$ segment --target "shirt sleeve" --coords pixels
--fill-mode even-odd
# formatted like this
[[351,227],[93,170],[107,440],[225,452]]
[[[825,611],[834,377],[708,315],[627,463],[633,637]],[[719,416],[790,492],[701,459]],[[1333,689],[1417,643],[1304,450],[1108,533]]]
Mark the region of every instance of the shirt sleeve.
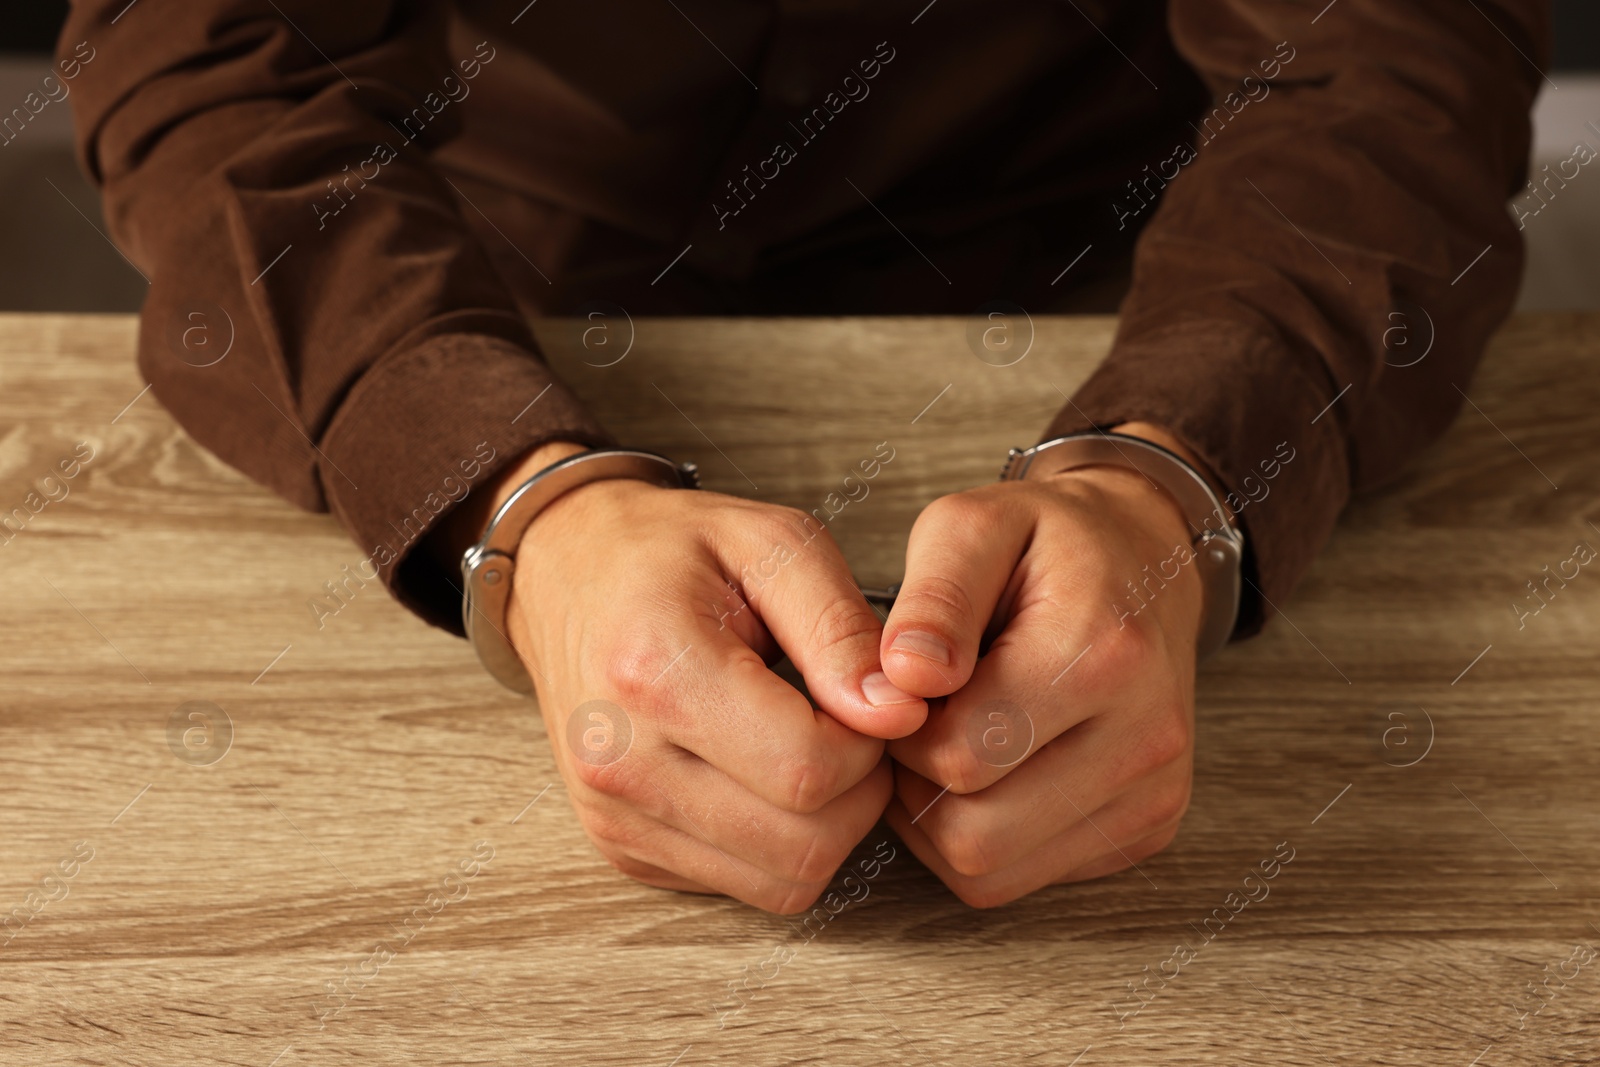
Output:
[[1201,457],[1225,487],[1247,537],[1245,601],[1235,636],[1252,635],[1285,600],[1328,538],[1350,494],[1390,479],[1453,421],[1489,337],[1511,310],[1521,273],[1523,245],[1506,203],[1525,184],[1530,145],[1530,113],[1548,51],[1549,17],[1545,0],[1336,0],[1328,4],[1263,0],[1171,0],[1169,19],[1176,46],[1212,90],[1215,106],[1196,119],[1193,142],[1149,167],[1116,210],[1129,217],[1162,195],[1136,247],[1133,281],[1110,355],[1052,422],[1047,437],[1137,420],[1163,424]]
[[459,106],[475,77],[493,77],[494,47],[486,41],[468,56],[447,55],[447,7],[429,0],[186,0],[179,4],[130,4],[125,0],[77,0],[63,32],[57,58],[76,63],[70,85],[80,163],[101,190],[110,234],[151,284],[141,318],[138,364],[156,396],[200,444],[302,508],[332,511],[401,602],[435,625],[461,632],[459,577],[433,565],[418,545],[468,489],[529,448],[556,438],[594,445],[615,443],[539,359],[530,329],[462,217],[448,181],[430,164],[430,151],[460,132]]

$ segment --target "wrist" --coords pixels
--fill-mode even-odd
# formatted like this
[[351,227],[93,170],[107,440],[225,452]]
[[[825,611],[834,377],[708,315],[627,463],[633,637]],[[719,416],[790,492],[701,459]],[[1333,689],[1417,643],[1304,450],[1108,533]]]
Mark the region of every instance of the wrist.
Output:
[[463,554],[481,539],[492,516],[520,485],[545,468],[569,456],[589,450],[588,446],[566,441],[551,441],[537,446],[519,455],[489,479],[473,489],[444,519],[430,537],[427,548],[437,562],[452,572],[459,568]]
[[[1181,536],[1182,543],[1188,544],[1194,536],[1180,502],[1167,490],[1136,469],[1112,462],[1074,467],[1050,476],[1048,480],[1059,484],[1086,483],[1133,503],[1144,520],[1144,525],[1153,527],[1167,541],[1172,536]],[[1150,423],[1128,422],[1112,427],[1110,432],[1133,437],[1158,445],[1178,456],[1195,469],[1221,499],[1215,480],[1193,451],[1162,427]]]
[[[638,495],[664,491],[662,486],[642,476],[617,476],[585,482],[563,492],[538,512],[523,530],[518,542],[518,556],[526,549],[536,552],[566,538],[583,545],[585,552],[594,553],[600,541],[615,531],[639,528],[638,512],[632,506]],[[603,552],[596,558],[605,558]]]
[[1110,432],[1141,438],[1174,454],[1195,469],[1195,474],[1200,475],[1211,488],[1222,507],[1222,516],[1232,525],[1235,521],[1234,508],[1227,506],[1227,488],[1208,463],[1165,427],[1155,426],[1154,422],[1123,422],[1122,426],[1114,426]]
[[1236,519],[1226,502],[1228,491],[1207,463],[1186,444],[1165,428],[1154,424],[1142,422],[1130,422],[1113,427],[1111,432],[1137,437],[1158,445],[1177,455],[1187,463],[1206,481],[1221,504],[1224,517],[1231,525]]

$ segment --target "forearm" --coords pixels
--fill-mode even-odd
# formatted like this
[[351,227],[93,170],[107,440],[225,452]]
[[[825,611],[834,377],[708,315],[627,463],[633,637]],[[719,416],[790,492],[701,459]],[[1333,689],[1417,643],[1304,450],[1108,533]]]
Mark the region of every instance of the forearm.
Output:
[[[142,314],[139,359],[155,394],[199,444],[303,508],[333,511],[401,602],[436,625],[460,629],[456,568],[438,569],[422,546],[454,502],[532,447],[557,438],[604,444],[609,437],[542,361],[528,324],[464,219],[430,152],[459,129],[460,108],[469,80],[497,76],[492,46],[464,55],[446,54],[448,4],[366,0],[331,6],[292,0],[252,13],[227,0],[195,0],[154,18],[117,0],[76,3],[62,41],[103,44],[74,80],[72,98],[81,155],[102,192],[113,237],[153,283]],[[426,126],[406,123],[427,98]],[[311,50],[286,19],[320,44]],[[190,338],[205,338],[211,347],[192,352]]]
[[[1454,419],[1473,368],[1513,301],[1520,268],[1520,238],[1504,207],[1525,169],[1530,104],[1540,80],[1535,61],[1545,53],[1546,5],[1540,0],[1499,0],[1479,12],[1432,0],[1398,8],[1378,0],[1350,0],[1310,29],[1298,4],[1238,0],[1174,0],[1171,18],[1175,41],[1218,98],[1219,119],[1208,116],[1180,170],[1165,171],[1161,204],[1137,247],[1134,278],[1111,353],[1046,431],[1047,436],[1132,422],[1156,424],[1184,443],[1213,478],[1247,534],[1246,584],[1240,634],[1253,633],[1307,571],[1352,493],[1392,478]],[[1397,326],[1409,332],[1422,360],[1386,347]],[[1420,62],[1409,43],[1421,38],[1450,42]],[[1239,32],[1218,34],[1223,19]]]

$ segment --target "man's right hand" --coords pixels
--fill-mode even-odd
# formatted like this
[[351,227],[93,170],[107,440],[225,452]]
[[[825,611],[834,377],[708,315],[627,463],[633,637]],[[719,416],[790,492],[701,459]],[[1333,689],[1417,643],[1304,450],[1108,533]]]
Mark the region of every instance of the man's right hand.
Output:
[[[665,489],[635,480],[606,480],[582,486],[557,499],[529,525],[517,553],[507,633],[534,680],[555,758],[589,838],[617,869],[652,886],[725,894],[772,912],[793,913],[812,905],[848,853],[879,819],[892,793],[893,778],[882,740],[908,735],[926,719],[927,705],[888,684],[879,664],[881,622],[862,597],[833,539],[797,510],[707,492]],[[768,668],[787,652],[821,710]]]

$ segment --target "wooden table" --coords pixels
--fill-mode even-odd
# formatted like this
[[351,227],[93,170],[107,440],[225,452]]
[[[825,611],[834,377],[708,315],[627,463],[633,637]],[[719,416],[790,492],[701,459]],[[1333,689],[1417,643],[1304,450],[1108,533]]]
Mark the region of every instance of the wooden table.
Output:
[[[86,441],[95,456],[0,552],[0,909],[14,915],[0,951],[0,1064],[314,1064],[360,1062],[588,1064],[1419,1064],[1593,1063],[1600,1059],[1600,774],[1599,572],[1588,567],[1520,630],[1510,603],[1583,541],[1600,548],[1600,317],[1524,316],[1501,333],[1454,428],[1399,485],[1357,503],[1279,621],[1203,670],[1195,800],[1176,846],[1131,872],[980,913],[962,906],[900,846],[863,900],[799,945],[788,921],[732,902],[654,891],[617,876],[585,842],[554,771],[539,716],[484,675],[466,644],[427,628],[370,585],[320,628],[307,603],[361,554],[328,517],[298,513],[202,451],[140,387],[130,317],[0,317],[0,509],[22,503],[31,484]],[[603,417],[644,444],[700,462],[709,486],[813,508],[878,440],[893,441],[897,458],[834,527],[863,582],[895,579],[905,530],[933,496],[994,477],[1005,446],[1026,443],[1110,344],[1110,319],[1039,319],[1032,353],[1005,369],[973,357],[962,320],[642,321],[627,359],[608,369],[585,365],[579,324],[543,324],[553,362]],[[1283,841],[1294,860],[1218,933],[1203,923]],[[1170,978],[1178,942],[1200,947]],[[191,720],[194,700],[222,709]]]

